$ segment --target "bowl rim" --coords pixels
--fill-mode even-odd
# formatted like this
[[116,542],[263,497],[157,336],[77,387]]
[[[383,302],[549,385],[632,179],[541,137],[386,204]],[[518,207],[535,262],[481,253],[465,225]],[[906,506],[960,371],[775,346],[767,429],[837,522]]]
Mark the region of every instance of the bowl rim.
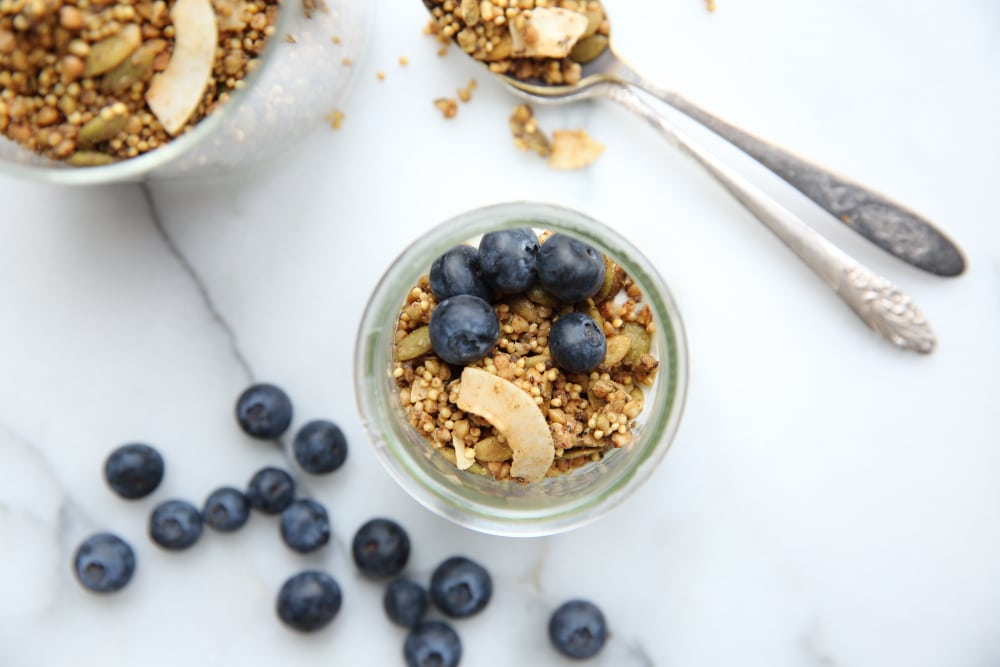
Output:
[[[391,263],[374,288],[360,321],[355,344],[354,382],[359,413],[369,441],[383,467],[404,491],[427,509],[462,526],[488,534],[524,537],[551,535],[591,523],[621,503],[648,480],[675,440],[686,402],[689,368],[687,340],[681,313],[670,290],[646,256],[615,229],[578,210],[561,205],[532,201],[513,201],[470,209],[435,225],[406,246]],[[460,473],[454,468],[437,467],[438,474],[426,474],[424,461],[417,462],[404,447],[407,435],[392,416],[402,410],[386,401],[378,383],[390,381],[392,340],[395,329],[395,315],[387,322],[386,310],[390,305],[397,313],[403,297],[392,297],[401,277],[415,274],[410,255],[435,249],[439,251],[458,234],[470,239],[490,229],[521,226],[534,219],[543,227],[548,223],[579,234],[610,234],[614,242],[602,238],[599,244],[614,257],[616,249],[625,264],[641,264],[642,275],[629,274],[641,284],[657,317],[667,316],[667,322],[658,321],[657,340],[662,339],[661,354],[669,354],[671,380],[664,392],[664,408],[647,417],[650,423],[640,439],[656,438],[639,450],[612,454],[633,457],[618,465],[610,489],[605,483],[600,494],[579,494],[585,499],[560,506],[559,511],[500,510],[496,504],[461,502],[468,499],[454,491],[466,485],[451,485],[445,478]],[[549,480],[571,478],[578,471]]]

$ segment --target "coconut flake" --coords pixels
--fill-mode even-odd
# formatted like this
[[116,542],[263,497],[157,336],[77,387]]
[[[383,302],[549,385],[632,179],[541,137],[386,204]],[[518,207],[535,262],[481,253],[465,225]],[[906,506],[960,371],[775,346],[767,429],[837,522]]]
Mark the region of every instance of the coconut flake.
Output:
[[512,41],[513,55],[517,57],[552,58],[564,58],[569,54],[573,47],[587,29],[588,19],[586,15],[566,9],[554,7],[532,9],[524,13],[525,22],[515,27],[515,21],[509,21],[509,29]]
[[178,134],[196,110],[210,79],[218,40],[218,28],[211,0],[178,0],[170,13],[175,32],[174,48],[170,61],[165,70],[154,78],[146,95],[147,104],[170,135]]

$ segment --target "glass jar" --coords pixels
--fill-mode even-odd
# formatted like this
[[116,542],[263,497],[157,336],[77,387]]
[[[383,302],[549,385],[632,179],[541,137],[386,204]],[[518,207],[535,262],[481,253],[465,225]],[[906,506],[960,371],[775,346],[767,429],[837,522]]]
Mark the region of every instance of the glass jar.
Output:
[[231,91],[231,98],[190,130],[162,146],[133,158],[102,166],[74,167],[47,159],[0,135],[0,173],[57,184],[83,185],[151,179],[205,178],[259,167],[276,158],[324,124],[352,83],[355,68],[350,62],[361,60],[371,26],[370,3],[365,0],[316,0],[316,7],[307,12],[303,0],[284,0],[278,15],[275,34],[269,39],[260,58],[260,66],[246,77],[243,89]]
[[[548,204],[521,202],[488,206],[456,216],[421,236],[400,254],[376,285],[361,321],[356,343],[355,382],[360,414],[377,456],[391,476],[418,502],[440,515],[469,528],[486,533],[514,536],[540,536],[568,530],[596,519],[633,493],[650,475],[666,453],[678,429],[686,396],[688,361],[684,330],[678,308],[662,279],[647,258],[615,230],[579,212]],[[395,325],[407,294],[440,254],[459,243],[475,243],[484,232],[511,227],[530,227],[565,233],[585,241],[617,262],[641,289],[657,323],[650,352],[661,362],[655,383],[646,390],[645,407],[638,418],[632,443],[576,470],[535,483],[502,481],[455,468],[410,424],[399,399],[399,391],[393,378]]]

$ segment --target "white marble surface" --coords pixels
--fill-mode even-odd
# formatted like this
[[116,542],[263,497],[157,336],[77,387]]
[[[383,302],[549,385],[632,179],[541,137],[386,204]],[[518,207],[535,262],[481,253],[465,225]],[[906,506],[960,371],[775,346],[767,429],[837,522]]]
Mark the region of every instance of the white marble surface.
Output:
[[[637,121],[608,103],[539,111],[543,127],[585,127],[609,149],[591,170],[558,174],[511,147],[505,124],[513,99],[455,52],[443,60],[420,31],[424,12],[417,0],[378,0],[376,25],[339,133],[323,126],[274,168],[230,182],[71,189],[0,179],[0,542],[0,666],[9,667],[216,665],[400,664],[402,634],[382,617],[379,586],[358,579],[345,547],[356,527],[373,514],[395,516],[409,529],[415,545],[410,572],[421,579],[448,554],[466,553],[489,565],[498,587],[483,615],[456,625],[465,643],[464,665],[563,664],[546,646],[545,619],[559,600],[587,596],[605,608],[614,635],[597,665],[677,665],[985,667],[1000,664],[1000,231],[995,221],[1000,73],[999,10],[992,0],[720,1],[713,15],[697,0],[609,2],[623,49],[639,68],[733,120],[908,202],[947,229],[968,252],[969,273],[954,281],[927,276],[873,249],[730,150],[718,152],[849,251],[908,290],[935,325],[941,347],[929,358],[898,352],[864,328],[831,292],[704,174]],[[403,245],[432,224],[468,208],[507,199],[542,199],[572,205],[616,225],[646,249],[672,287],[686,317],[693,365],[687,412],[673,449],[647,486],[602,521],[546,540],[516,540],[477,535],[431,515],[397,489],[370,452],[355,409],[351,377],[353,336],[369,288]],[[342,423],[350,438],[351,456],[341,473],[307,483],[332,513],[337,541],[319,557],[296,557],[279,542],[275,523],[256,516],[240,535],[208,535],[189,553],[166,555],[145,538],[145,519],[155,499],[126,504],[106,491],[99,471],[106,452],[126,440],[149,440],[164,451],[169,473],[155,500],[175,495],[199,501],[219,483],[242,484],[258,466],[282,461],[279,454],[240,435],[231,416],[233,399],[252,377],[286,386],[297,407],[296,425],[321,415]],[[328,567],[345,589],[345,607],[330,629],[310,638],[289,633],[274,620],[273,599],[282,579],[303,566]],[[132,585],[115,597],[99,598],[80,590],[69,567],[78,540],[95,529],[114,529],[135,543],[140,565]],[[472,103],[446,123],[430,103],[475,76],[481,82]]]

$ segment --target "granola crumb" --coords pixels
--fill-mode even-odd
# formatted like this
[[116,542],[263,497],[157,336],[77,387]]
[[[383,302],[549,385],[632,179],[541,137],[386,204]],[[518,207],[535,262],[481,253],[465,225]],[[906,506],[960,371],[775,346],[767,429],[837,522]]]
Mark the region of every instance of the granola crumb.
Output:
[[325,119],[334,130],[339,130],[343,124],[344,114],[340,109],[336,109],[325,116]]
[[294,35],[290,34],[291,33],[286,33],[284,36],[284,41],[290,44],[294,44],[298,42]]
[[443,46],[438,49],[437,54],[440,57],[444,57],[448,52],[448,48],[447,46]]
[[347,66],[348,66],[352,65],[352,61],[353,62],[351,58],[346,56],[341,60],[342,65]]
[[399,65],[404,67],[408,65],[409,65],[409,61],[408,57],[404,56],[400,56],[399,59]]
[[376,78],[380,81],[384,81],[386,77],[384,71],[379,70],[376,74]]
[[477,87],[477,83],[475,79],[470,79],[469,83],[464,87],[458,89],[457,94],[460,101],[467,104],[471,99],[473,90]]
[[706,10],[709,12],[714,12],[716,8],[715,1],[713,0],[705,0]]
[[342,41],[340,37],[336,35],[335,35],[331,37],[331,42],[336,45],[340,45]]
[[439,98],[434,100],[434,105],[442,114],[445,119],[450,119],[455,117],[458,112],[458,102],[453,98]]

